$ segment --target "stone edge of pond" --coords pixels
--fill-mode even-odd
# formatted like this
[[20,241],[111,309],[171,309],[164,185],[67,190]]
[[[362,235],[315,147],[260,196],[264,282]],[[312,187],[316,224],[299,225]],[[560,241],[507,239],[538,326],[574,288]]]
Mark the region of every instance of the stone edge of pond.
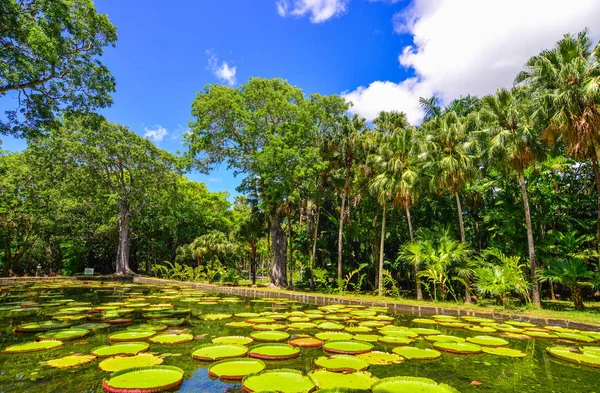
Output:
[[130,283],[134,281],[132,276],[124,276],[104,275],[102,276],[65,276],[43,277],[0,277],[0,286],[7,285],[14,285],[20,283],[26,282],[49,281],[54,281],[67,280],[74,281],[78,280],[91,281],[100,281],[104,282],[113,281],[117,281]]
[[165,284],[185,286],[212,292],[235,295],[252,298],[270,297],[275,298],[284,298],[298,301],[304,303],[319,305],[338,304],[349,304],[386,307],[391,311],[395,311],[407,313],[417,316],[441,314],[445,315],[486,317],[501,320],[516,320],[533,323],[539,325],[549,325],[573,328],[583,330],[600,330],[600,324],[574,321],[566,319],[549,318],[501,313],[469,310],[421,305],[408,305],[391,302],[341,298],[293,291],[272,291],[268,289],[258,289],[243,287],[223,286],[219,285],[159,279],[149,277],[135,276],[133,280],[135,283],[154,284]]

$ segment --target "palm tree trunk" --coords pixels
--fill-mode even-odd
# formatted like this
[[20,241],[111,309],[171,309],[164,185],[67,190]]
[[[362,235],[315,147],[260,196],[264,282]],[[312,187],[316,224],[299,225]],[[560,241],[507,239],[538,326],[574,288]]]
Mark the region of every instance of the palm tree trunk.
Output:
[[256,243],[252,242],[250,248],[251,246],[251,254],[250,267],[251,275],[252,285],[256,285],[256,269],[257,265],[256,256]]
[[343,190],[341,207],[340,214],[339,222],[338,241],[338,259],[337,274],[338,282],[341,282],[343,273],[342,270],[343,234],[343,226],[344,222],[346,201],[347,197],[347,192],[349,179],[348,170],[346,176],[346,183]]
[[381,227],[380,252],[379,250],[379,263],[378,286],[378,295],[381,296],[383,295],[383,285],[382,281],[383,275],[384,250],[385,229],[386,217],[386,203],[384,203],[383,206],[382,222]]
[[292,221],[291,216],[292,218],[291,212],[288,218],[288,237],[289,259],[289,286],[293,288],[293,255],[292,234]]
[[459,192],[455,192],[455,195],[457,207],[459,225],[461,240],[463,243],[466,242],[464,224],[462,214],[462,208],[460,200]]
[[[419,272],[418,266],[419,265],[415,264],[414,269],[415,278],[416,292],[417,300],[423,300],[422,290],[420,282],[420,278],[418,274]],[[406,214],[408,223],[409,233],[411,241],[415,241],[412,225],[412,221],[409,207],[405,205]]]
[[575,309],[578,311],[583,311],[585,308],[583,301],[583,296],[581,287],[577,284],[571,288],[571,292],[572,299],[574,303]]
[[528,195],[525,181],[523,168],[519,173],[519,182],[521,189],[525,215],[526,226],[527,232],[528,248],[530,263],[530,268],[532,283],[532,300],[535,307],[541,307],[541,304],[539,290],[539,283],[536,276],[536,268],[535,253],[531,219],[530,210],[528,199]]
[[[600,172],[597,153],[595,149],[592,149],[592,165],[595,181],[597,192],[597,249],[600,255]],[[600,266],[600,257],[599,258],[599,268]]]
[[316,253],[317,248],[318,232],[319,223],[320,219],[320,214],[321,206],[317,204],[316,219],[315,226],[313,236],[313,241],[311,258],[310,263],[310,274],[309,281],[310,289],[314,291],[314,276],[313,272]]

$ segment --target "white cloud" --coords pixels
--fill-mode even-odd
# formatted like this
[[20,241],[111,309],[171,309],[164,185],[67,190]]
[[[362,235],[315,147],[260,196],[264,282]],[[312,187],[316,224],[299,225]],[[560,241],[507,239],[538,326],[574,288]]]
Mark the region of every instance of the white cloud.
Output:
[[225,61],[220,62],[216,54],[211,51],[212,50],[207,50],[205,53],[209,56],[207,69],[221,81],[225,82],[232,86],[236,84],[236,77],[237,67],[231,66]]
[[220,177],[210,177],[209,180],[209,182],[222,182],[223,179]]
[[166,136],[169,134],[166,128],[165,128],[160,125],[157,125],[151,128],[146,127],[144,128],[145,132],[144,136],[149,139],[155,142],[161,142],[164,138]]
[[459,96],[469,94],[482,95],[494,92],[497,88],[512,86],[515,77],[529,57],[549,48],[567,32],[576,33],[589,26],[596,38],[600,33],[600,0],[458,0],[452,1],[430,0],[415,0],[407,9],[393,18],[396,32],[410,34],[413,38],[413,44],[404,48],[399,57],[400,65],[415,72],[415,77],[399,83],[378,81],[345,94],[346,98],[356,104],[351,110],[369,118],[379,110],[393,108],[407,112],[409,119],[418,121],[422,116],[418,103],[418,97],[436,95],[446,103]]
[[346,12],[349,0],[278,0],[276,3],[277,12],[282,17],[290,16],[301,17],[309,15],[312,23],[320,23],[341,15]]

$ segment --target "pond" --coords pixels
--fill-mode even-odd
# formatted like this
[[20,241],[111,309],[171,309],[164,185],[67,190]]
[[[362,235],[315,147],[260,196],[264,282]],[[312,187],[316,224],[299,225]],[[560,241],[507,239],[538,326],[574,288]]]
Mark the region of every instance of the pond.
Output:
[[[416,317],[404,314],[392,314],[383,309],[338,305],[318,307],[281,299],[252,299],[221,296],[183,287],[74,281],[32,283],[0,288],[0,392],[103,392],[103,379],[117,389],[128,378],[105,371],[149,364],[165,373],[164,378],[174,386],[168,391],[189,392],[243,392],[242,381],[223,381],[217,378],[259,371],[257,375],[245,379],[248,391],[265,390],[291,392],[331,386],[372,387],[374,392],[408,392],[416,381],[410,379],[380,380],[391,377],[422,377],[450,386],[460,392],[599,392],[600,368],[600,334],[548,327],[522,325],[517,322],[504,323],[483,319],[460,319],[444,316]],[[18,344],[34,342],[51,349],[21,353]],[[205,357],[221,359],[230,355],[243,361],[215,365]],[[140,352],[134,359],[107,356],[118,352],[132,347],[131,355]],[[142,368],[137,373],[145,384],[157,379]],[[455,392],[450,388],[432,386],[428,392]],[[183,370],[183,382],[179,383],[176,369],[161,366],[173,366]],[[301,374],[268,372],[281,369],[298,370]],[[143,343],[114,348],[121,341]],[[61,359],[68,368],[58,368],[53,359]],[[427,360],[409,359],[414,356],[424,356]],[[555,348],[551,357],[547,348]],[[286,359],[271,360],[280,356]]]

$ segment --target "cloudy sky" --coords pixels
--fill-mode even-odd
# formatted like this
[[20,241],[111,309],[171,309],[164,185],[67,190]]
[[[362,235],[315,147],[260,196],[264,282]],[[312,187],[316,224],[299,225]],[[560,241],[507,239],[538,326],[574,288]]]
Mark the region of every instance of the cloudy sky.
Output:
[[[195,93],[208,83],[220,83],[235,86],[245,83],[252,76],[283,78],[304,89],[306,93],[341,94],[354,104],[351,110],[371,120],[381,110],[397,110],[406,112],[410,121],[416,124],[423,118],[417,98],[435,95],[445,102],[466,94],[484,95],[504,86],[509,86],[527,58],[552,45],[566,32],[575,33],[588,27],[596,40],[600,35],[600,0],[254,0],[204,1],[190,0],[166,1],[160,0],[130,1],[96,0],[98,11],[108,14],[113,23],[118,26],[119,40],[116,47],[108,50],[103,60],[113,72],[117,80],[115,104],[103,113],[111,120],[124,124],[173,152],[183,149],[181,139],[191,118],[190,109]],[[213,191],[227,190],[234,194],[239,180],[223,167],[208,175],[192,174],[191,178],[206,182]],[[4,138],[3,149],[18,150],[24,146],[23,142]]]

